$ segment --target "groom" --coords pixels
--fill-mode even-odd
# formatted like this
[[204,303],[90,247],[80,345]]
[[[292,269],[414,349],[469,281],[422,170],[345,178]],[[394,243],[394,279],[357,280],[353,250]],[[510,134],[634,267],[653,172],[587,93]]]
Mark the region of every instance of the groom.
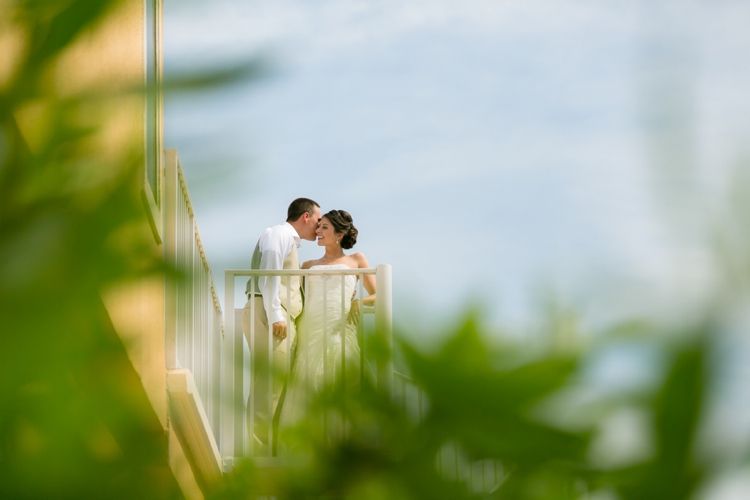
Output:
[[[282,341],[288,337],[292,345],[296,337],[295,319],[302,311],[302,301],[299,276],[287,278],[261,276],[249,279],[246,288],[247,301],[242,314],[242,328],[250,349],[254,354],[253,384],[255,397],[254,404],[254,430],[251,426],[252,391],[248,401],[247,423],[249,432],[254,431],[254,445],[266,445],[268,441],[268,431],[276,411],[286,375],[287,352],[286,345]],[[297,198],[289,205],[286,222],[266,229],[260,237],[253,253],[251,269],[271,270],[286,269],[296,270],[300,267],[297,252],[301,239],[312,241],[316,240],[316,232],[321,215],[320,206],[313,200],[306,198]],[[272,377],[272,407],[269,411],[268,377]],[[269,363],[269,336],[273,339],[272,367]],[[254,318],[251,317],[254,303]],[[287,323],[287,312],[290,319]],[[251,325],[254,331],[251,336]]]

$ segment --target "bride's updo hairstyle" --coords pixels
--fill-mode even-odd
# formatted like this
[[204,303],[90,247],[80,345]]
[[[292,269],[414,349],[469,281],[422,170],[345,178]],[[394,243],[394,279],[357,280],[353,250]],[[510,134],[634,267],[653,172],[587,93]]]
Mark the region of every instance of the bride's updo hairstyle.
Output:
[[335,232],[343,235],[340,244],[343,249],[351,249],[356,243],[358,231],[354,225],[351,215],[347,212],[343,210],[332,210],[322,216],[328,219],[331,223]]

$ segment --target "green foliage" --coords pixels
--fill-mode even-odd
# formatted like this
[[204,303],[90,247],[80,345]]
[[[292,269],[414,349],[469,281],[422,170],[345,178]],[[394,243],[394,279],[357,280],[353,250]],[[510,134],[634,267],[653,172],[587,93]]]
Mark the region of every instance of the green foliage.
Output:
[[[491,344],[472,316],[437,350],[429,355],[404,342],[402,346],[414,382],[424,390],[426,411],[422,419],[411,418],[396,398],[369,387],[356,394],[341,394],[333,390],[322,395],[307,420],[296,429],[294,452],[284,456],[290,466],[271,469],[248,460],[228,476],[216,499],[253,498],[270,493],[279,498],[431,498],[573,499],[594,491],[608,491],[622,499],[692,499],[714,466],[697,452],[696,442],[707,408],[705,393],[714,376],[706,361],[717,332],[690,333],[672,338],[653,334],[629,337],[631,342],[649,345],[664,351],[662,380],[624,395],[601,394],[597,403],[579,409],[583,423],[572,429],[562,416],[538,411],[556,397],[567,408],[577,403],[566,395],[586,384],[585,367],[598,350],[584,350],[576,354],[561,354],[553,350],[531,356],[523,345]],[[653,453],[613,467],[599,463],[590,453],[599,427],[605,417],[635,405],[651,416],[644,431],[652,439]],[[441,470],[440,458],[445,447],[458,449],[467,463],[486,464],[488,460],[501,466],[502,478],[489,488],[471,490],[465,478]],[[346,435],[320,425],[324,413],[330,419],[344,415],[348,423]],[[621,339],[620,329],[616,329],[613,339]]]
[[[168,467],[164,432],[103,306],[100,294],[109,286],[167,271],[140,228],[145,217],[139,191],[144,157],[136,148],[115,162],[90,147],[111,101],[144,89],[94,89],[90,95],[60,97],[50,87],[49,74],[63,51],[121,3],[115,0],[25,1],[6,3],[4,17],[18,27],[24,41],[22,58],[0,94],[0,403],[0,498],[172,498],[181,496]],[[711,330],[681,335],[678,342],[657,334],[650,323],[634,320],[599,337],[598,347],[614,341],[652,344],[662,351],[662,380],[629,394],[603,394],[590,406],[578,408],[570,394],[587,385],[585,367],[597,350],[540,352],[520,345],[488,343],[490,336],[472,316],[435,352],[425,352],[404,341],[400,346],[414,383],[424,391],[425,415],[416,420],[390,394],[366,385],[357,393],[324,392],[309,417],[287,437],[293,444],[287,467],[273,467],[247,460],[234,469],[213,495],[218,499],[252,498],[272,492],[277,498],[436,499],[446,498],[571,499],[593,491],[612,491],[622,499],[688,499],[711,477],[717,466],[697,451],[697,443],[708,408],[707,392],[716,377],[716,366],[707,362],[718,332]],[[617,411],[635,407],[649,417],[647,435],[654,452],[622,464],[604,466],[592,454],[602,422]],[[730,199],[736,223],[717,240],[718,253],[725,255],[727,290],[736,296],[747,289],[747,196],[735,192]],[[495,463],[502,477],[480,493],[444,470],[441,458],[445,449],[458,449],[463,461]],[[195,90],[259,74],[262,64],[254,62],[177,79],[167,87],[180,91]],[[26,140],[18,117],[30,104],[42,102],[44,111],[36,124],[44,130],[33,147]],[[560,412],[541,411],[553,402],[578,412],[578,423],[572,426]],[[385,345],[374,343],[371,351],[379,358],[388,354]],[[334,430],[341,420],[348,424],[345,437]],[[327,429],[319,425],[324,417],[333,424]],[[550,344],[560,341],[550,332]]]
[[[0,332],[0,498],[172,498],[181,496],[167,464],[166,437],[99,296],[110,284],[136,279],[160,268],[160,260],[134,228],[143,220],[143,209],[135,187],[140,179],[139,154],[129,154],[123,162],[113,163],[91,147],[91,141],[100,126],[104,102],[79,97],[62,97],[51,91],[50,75],[63,51],[120,3],[109,0],[59,2],[18,2],[4,6],[4,14],[18,29],[18,35],[25,43],[19,64],[0,96],[0,276]],[[19,117],[30,103],[43,110],[33,124],[40,138],[33,146],[27,142]],[[127,233],[126,244],[116,244]]]
[[504,363],[499,366],[491,366],[489,348],[481,341],[474,322],[469,320],[436,356],[424,357],[404,343],[406,358],[415,380],[428,393],[431,403],[431,411],[426,424],[434,434],[449,439],[457,439],[469,453],[479,459],[504,457],[515,463],[523,464],[537,460],[540,453],[548,457],[563,460],[577,460],[584,454],[585,438],[567,433],[533,421],[526,416],[531,407],[543,397],[560,388],[576,366],[575,359],[560,357],[549,357],[518,366],[514,363]]
[[530,414],[530,410],[546,396],[561,388],[576,367],[576,360],[570,357],[550,356],[520,364],[506,353],[497,357],[506,362],[492,365],[488,346],[481,341],[474,321],[468,321],[436,356],[424,357],[406,345],[407,359],[415,380],[426,392],[431,403],[431,409],[424,423],[429,433],[437,441],[456,440],[472,459],[495,459],[513,469],[502,489],[518,496],[530,480],[538,481],[544,476],[563,483],[576,478],[571,472],[582,467],[588,438],[586,434],[568,432],[537,421]]
[[[111,286],[132,283],[167,271],[147,226],[141,194],[144,163],[143,142],[120,137],[120,152],[113,153],[99,135],[114,112],[144,97],[145,85],[122,82],[61,92],[55,77],[61,59],[73,45],[91,33],[127,2],[120,0],[17,0],[0,4],[0,29],[11,29],[20,45],[12,48],[18,59],[0,92],[0,333],[0,498],[93,498],[158,499],[182,497],[168,464],[166,435],[103,305],[101,294]],[[198,90],[258,74],[262,66],[253,61],[233,67],[177,78],[166,86],[176,91]]]
[[705,466],[696,461],[695,444],[699,421],[705,410],[704,395],[707,379],[705,364],[708,345],[707,336],[702,335],[688,344],[673,347],[673,358],[669,363],[667,377],[650,404],[654,415],[653,423],[655,435],[656,454],[653,458],[643,463],[606,474],[598,481],[611,481],[625,499],[691,498],[706,473]]

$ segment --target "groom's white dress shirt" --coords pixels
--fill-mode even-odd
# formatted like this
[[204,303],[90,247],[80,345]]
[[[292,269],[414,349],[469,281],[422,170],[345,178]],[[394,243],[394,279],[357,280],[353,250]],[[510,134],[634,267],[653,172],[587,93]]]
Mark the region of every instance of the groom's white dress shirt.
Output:
[[[258,248],[261,253],[261,258],[259,268],[263,270],[281,270],[285,259],[294,247],[299,248],[301,242],[298,233],[290,223],[286,223],[267,228],[260,237],[258,244]],[[258,280],[258,286],[263,298],[264,306],[268,316],[269,324],[286,320],[286,314],[282,308],[280,297],[280,286],[281,280],[279,276],[271,277],[270,283],[267,276],[260,276]]]

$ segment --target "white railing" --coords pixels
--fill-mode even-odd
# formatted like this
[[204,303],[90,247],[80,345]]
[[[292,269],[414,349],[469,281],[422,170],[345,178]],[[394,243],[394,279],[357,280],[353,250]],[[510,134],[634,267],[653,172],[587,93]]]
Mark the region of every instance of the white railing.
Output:
[[165,328],[166,334],[166,362],[172,416],[191,448],[206,476],[221,475],[219,448],[216,444],[221,442],[222,390],[221,378],[222,342],[224,331],[221,310],[212,275],[200,237],[192,204],[176,149],[167,149],[166,153],[164,210],[165,224],[164,250],[166,263],[177,272],[177,276],[167,275]]
[[[279,276],[288,291],[290,278],[294,276],[303,277],[319,276],[340,277],[343,281],[345,276],[358,276],[357,296],[362,299],[364,277],[374,275],[376,279],[377,301],[373,307],[360,308],[357,324],[357,336],[360,352],[360,369],[366,371],[365,334],[365,322],[363,314],[374,313],[374,330],[388,348],[392,348],[392,319],[391,266],[381,264],[375,269],[316,269],[294,270],[225,270],[225,303],[227,310],[236,312],[226,318],[227,332],[234,332],[225,353],[225,379],[233,394],[231,406],[235,410],[224,413],[223,426],[234,428],[234,436],[231,440],[227,434],[223,434],[223,449],[234,447],[235,456],[257,455],[254,442],[256,426],[254,410],[252,406],[256,400],[256,391],[259,385],[253,375],[256,364],[263,361],[273,373],[273,338],[270,325],[266,331],[255,332],[255,316],[265,312],[259,309],[254,300],[247,302],[251,321],[247,339],[240,327],[242,309],[235,307],[237,294],[237,278],[243,278],[241,285],[245,288],[246,279],[255,280],[262,276]],[[390,388],[393,383],[392,356],[377,363],[377,384]],[[269,458],[273,455],[274,436],[271,424],[264,427],[266,445],[261,455]],[[276,368],[284,371],[289,378],[291,371],[291,356],[292,348],[291,337],[287,338],[278,348],[286,351],[286,366]],[[267,352],[251,352],[250,346],[255,344],[258,335],[266,335]],[[272,400],[273,396],[270,386],[261,397],[268,397],[267,408],[273,408]],[[345,296],[342,288],[340,308],[344,311],[344,302],[352,299]],[[342,345],[342,368],[346,361],[346,346]],[[308,278],[302,288],[304,297],[309,297],[307,288]],[[247,300],[243,292],[240,296],[243,307]],[[270,377],[263,384],[274,384]],[[294,320],[287,315],[287,324]],[[327,295],[324,284],[323,297]],[[343,334],[341,342],[346,342]],[[298,342],[306,342],[303,337]],[[235,369],[229,369],[232,363]]]

